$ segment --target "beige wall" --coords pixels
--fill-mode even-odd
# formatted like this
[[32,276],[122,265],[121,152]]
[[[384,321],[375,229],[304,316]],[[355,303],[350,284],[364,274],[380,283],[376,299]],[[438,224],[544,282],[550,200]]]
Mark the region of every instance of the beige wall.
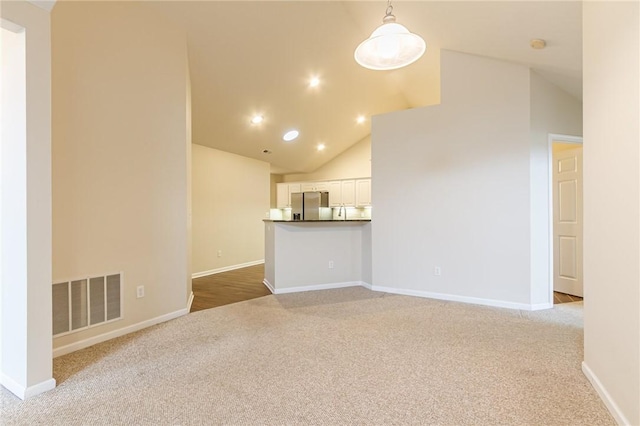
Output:
[[[6,185],[1,192],[2,248],[0,290],[2,297],[0,308],[0,382],[22,399],[53,388],[56,381],[52,378],[51,297],[51,52],[50,16],[48,12],[24,1],[2,2],[0,13],[3,19],[23,27],[26,49],[21,49],[26,61],[26,69],[21,72],[22,78],[21,111],[2,111],[2,143],[1,148],[2,168],[2,184]],[[10,127],[5,122],[8,112],[21,123],[12,122]],[[3,105],[6,100],[8,90],[3,92]],[[19,108],[19,103],[13,103],[12,108]],[[5,75],[3,62],[3,84]],[[4,45],[2,55],[5,60]]]
[[[441,57],[442,77],[442,104],[378,116],[373,120],[373,199],[377,200],[373,228],[373,285],[419,295],[518,308],[539,309],[551,306],[549,215],[549,133],[582,134],[581,102],[523,66],[444,50]],[[399,220],[399,216],[408,214],[420,220]],[[442,276],[433,275],[436,266],[442,269]]]
[[535,72],[530,72],[530,166],[531,266],[531,303],[538,306],[553,303],[552,280],[551,276],[552,264],[550,247],[552,243],[549,232],[551,226],[549,213],[552,208],[549,196],[550,181],[549,134],[560,134],[574,136],[582,136],[582,102],[543,78]]
[[620,424],[640,425],[640,139],[639,119],[640,115],[640,8],[638,2],[583,2],[584,119],[584,330],[585,359],[583,368]]
[[[375,217],[372,223],[373,263],[373,285],[404,293],[527,309],[531,302],[530,269],[530,227],[529,184],[530,140],[529,113],[530,109],[529,84],[530,72],[526,67],[486,58],[441,50],[442,104],[387,114],[374,117],[372,131],[372,176]],[[441,277],[434,274],[435,266],[441,267]]]
[[270,179],[270,208],[277,208],[277,184],[284,182],[284,176],[279,174],[271,174]]
[[[188,78],[186,35],[159,16],[133,2],[58,2],[52,13],[53,153],[53,276],[55,281],[120,271],[124,272],[124,320],[54,339],[54,347],[68,345],[106,333],[132,329],[135,325],[185,313],[190,292],[188,246],[188,179],[189,175],[188,104]],[[145,285],[145,298],[136,299],[136,286]]]
[[354,178],[371,177],[371,136],[368,136],[363,139],[312,173],[300,174],[290,174],[284,176],[284,182],[334,180]]
[[[202,274],[249,263],[264,261],[264,226],[262,220],[267,217],[269,210],[270,167],[268,163],[194,144],[192,154],[193,162],[192,169],[193,207],[192,232],[193,248],[192,273]],[[221,257],[217,256],[221,249]]]

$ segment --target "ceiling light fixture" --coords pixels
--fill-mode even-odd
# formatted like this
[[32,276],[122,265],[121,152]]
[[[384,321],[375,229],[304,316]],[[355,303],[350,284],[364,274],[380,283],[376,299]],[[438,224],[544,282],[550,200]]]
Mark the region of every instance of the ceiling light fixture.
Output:
[[320,82],[320,79],[317,77],[312,77],[309,82],[309,87],[313,88],[319,86]]
[[361,124],[365,122],[366,118],[362,115],[361,115],[357,117],[356,122],[359,124]]
[[251,123],[254,124],[259,124],[263,122],[264,118],[262,115],[254,115],[251,120]]
[[412,33],[404,26],[396,23],[396,19],[393,13],[393,7],[390,0],[388,0],[386,13],[383,19],[383,24],[374,30],[370,37],[361,43],[355,50],[354,57],[357,63],[366,68],[374,70],[391,70],[400,68],[408,65],[419,59],[424,53],[426,49],[426,43],[419,35]]
[[299,135],[299,131],[298,131],[294,129],[293,130],[287,131],[283,136],[283,140],[288,142],[293,140],[297,138]]
[[319,143],[317,146],[317,150],[319,151],[323,151],[326,147],[324,143]]

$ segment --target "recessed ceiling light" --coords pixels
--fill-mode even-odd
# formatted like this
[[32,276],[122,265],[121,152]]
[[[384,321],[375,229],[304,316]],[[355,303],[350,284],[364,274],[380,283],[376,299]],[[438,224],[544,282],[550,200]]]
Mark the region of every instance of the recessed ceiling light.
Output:
[[293,130],[287,131],[283,136],[283,140],[289,142],[287,141],[291,141],[295,139],[299,136],[299,131],[298,131],[294,129]]
[[317,150],[319,151],[323,151],[326,147],[324,143],[319,143],[317,146]]
[[309,87],[313,88],[319,86],[320,83],[320,79],[316,76],[315,76],[311,78],[309,82]]
[[253,124],[259,124],[263,122],[264,118],[262,115],[257,114],[252,117],[251,122]]
[[359,116],[358,116],[356,120],[358,124],[361,124],[365,122],[366,120],[365,116],[361,115]]

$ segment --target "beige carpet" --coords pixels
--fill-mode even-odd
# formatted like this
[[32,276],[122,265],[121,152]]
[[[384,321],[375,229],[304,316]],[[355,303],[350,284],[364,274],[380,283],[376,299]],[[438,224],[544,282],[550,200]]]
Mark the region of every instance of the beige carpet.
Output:
[[53,362],[58,388],[22,403],[2,387],[0,424],[136,424],[140,425],[173,424],[314,424],[519,425],[606,425],[615,423],[580,370],[582,355],[582,304],[560,304],[550,311],[524,312],[376,293],[362,287],[265,297],[196,313],[59,358]]

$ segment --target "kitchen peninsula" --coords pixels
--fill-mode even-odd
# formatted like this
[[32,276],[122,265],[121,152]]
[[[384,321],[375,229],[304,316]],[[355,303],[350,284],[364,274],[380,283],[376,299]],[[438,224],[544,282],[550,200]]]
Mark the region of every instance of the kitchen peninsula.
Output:
[[273,220],[265,220],[265,273],[264,284],[275,294],[363,285],[370,286],[371,280],[371,219],[355,219],[353,220],[313,220],[309,221]]

